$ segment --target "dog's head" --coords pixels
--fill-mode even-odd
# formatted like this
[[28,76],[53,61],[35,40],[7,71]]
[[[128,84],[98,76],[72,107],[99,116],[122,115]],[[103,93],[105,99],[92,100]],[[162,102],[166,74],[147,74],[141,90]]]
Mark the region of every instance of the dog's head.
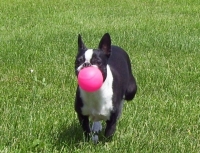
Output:
[[107,62],[109,57],[111,53],[111,39],[109,34],[107,32],[102,38],[100,41],[98,48],[99,49],[87,49],[79,33],[78,38],[78,53],[75,62],[75,72],[78,77],[78,75],[79,71],[84,68],[89,66],[93,66],[98,68],[101,72],[103,76],[103,80],[105,80],[107,75]]

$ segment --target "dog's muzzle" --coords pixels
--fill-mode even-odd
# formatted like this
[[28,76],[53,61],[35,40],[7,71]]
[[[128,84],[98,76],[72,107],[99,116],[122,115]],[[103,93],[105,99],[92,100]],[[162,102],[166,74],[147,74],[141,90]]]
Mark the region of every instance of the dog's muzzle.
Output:
[[83,63],[82,68],[83,70],[83,68],[92,66],[92,64],[88,62],[84,62],[86,63]]
[[88,62],[86,62],[82,64],[77,68],[78,73],[81,69],[88,67],[93,65],[92,64]]

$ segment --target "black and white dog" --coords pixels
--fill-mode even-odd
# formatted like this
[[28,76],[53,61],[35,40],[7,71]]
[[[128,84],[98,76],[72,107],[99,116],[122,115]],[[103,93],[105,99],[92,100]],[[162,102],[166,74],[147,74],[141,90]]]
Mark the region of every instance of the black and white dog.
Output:
[[[98,141],[98,136],[97,134],[102,128],[100,121],[102,120],[106,121],[105,136],[107,138],[113,135],[116,129],[116,124],[122,110],[123,102],[125,100],[132,100],[136,94],[137,88],[135,79],[132,74],[131,65],[129,57],[125,51],[121,47],[111,45],[111,40],[110,36],[107,32],[102,38],[99,44],[98,49],[87,49],[84,44],[80,35],[78,37],[78,53],[75,62],[75,72],[77,77],[79,72],[79,71],[85,67],[91,66],[98,67],[101,72],[103,76],[103,84],[100,89],[94,92],[87,92],[83,90],[78,86],[77,88],[75,102],[75,110],[77,113],[79,121],[87,138],[89,138],[89,133],[94,133],[93,138],[94,141]],[[93,122],[92,128],[90,128],[89,119]]]

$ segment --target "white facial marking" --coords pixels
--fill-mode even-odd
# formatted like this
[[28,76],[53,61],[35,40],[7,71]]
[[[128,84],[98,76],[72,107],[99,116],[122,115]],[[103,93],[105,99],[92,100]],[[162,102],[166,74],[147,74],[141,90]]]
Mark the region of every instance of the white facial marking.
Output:
[[77,69],[78,72],[82,69],[83,65],[82,63]]
[[93,49],[88,49],[85,53],[85,57],[86,61],[84,62],[89,62],[90,64],[90,59],[91,61],[93,53]]
[[[86,51],[85,52],[84,56],[85,54],[85,62],[78,67],[77,70],[78,71],[80,71],[82,68],[84,63],[90,63],[90,61],[92,58],[93,53],[93,49],[89,49]],[[97,67],[96,65],[92,65],[92,66]]]

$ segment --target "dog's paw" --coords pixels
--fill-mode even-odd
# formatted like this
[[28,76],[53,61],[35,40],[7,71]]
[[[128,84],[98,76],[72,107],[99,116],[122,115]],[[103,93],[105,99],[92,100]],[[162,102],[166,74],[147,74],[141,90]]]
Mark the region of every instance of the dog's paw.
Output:
[[98,135],[94,134],[92,137],[92,139],[93,143],[97,144],[98,142]]
[[101,122],[97,121],[99,122],[93,122],[92,128],[92,132],[97,133],[101,131],[102,129],[102,127]]

